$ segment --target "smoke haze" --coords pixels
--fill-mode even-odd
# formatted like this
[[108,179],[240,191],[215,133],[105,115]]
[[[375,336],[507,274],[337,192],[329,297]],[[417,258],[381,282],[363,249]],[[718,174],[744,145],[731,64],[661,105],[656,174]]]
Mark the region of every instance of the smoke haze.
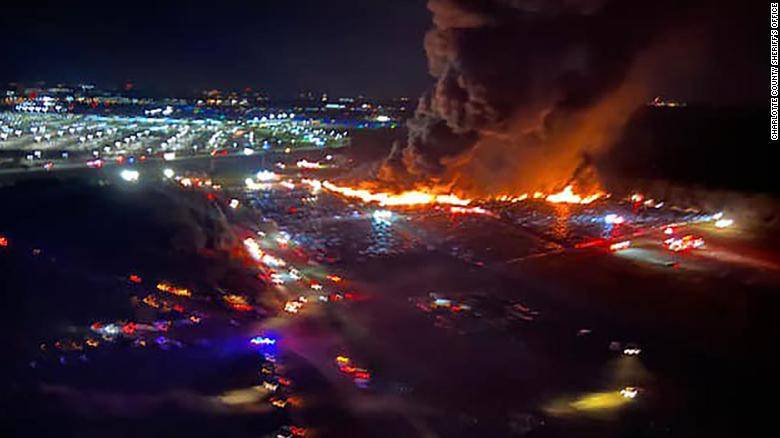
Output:
[[396,144],[380,170],[379,177],[387,181],[399,180],[424,181],[451,187],[454,191],[476,194],[515,193],[519,191],[559,189],[590,156],[604,151],[613,143],[633,111],[659,93],[668,81],[693,77],[715,19],[726,11],[710,5],[666,1],[632,2],[613,0],[428,0],[434,26],[424,38],[430,74],[436,78],[434,87],[421,97],[414,118],[408,122],[409,136],[406,144]]

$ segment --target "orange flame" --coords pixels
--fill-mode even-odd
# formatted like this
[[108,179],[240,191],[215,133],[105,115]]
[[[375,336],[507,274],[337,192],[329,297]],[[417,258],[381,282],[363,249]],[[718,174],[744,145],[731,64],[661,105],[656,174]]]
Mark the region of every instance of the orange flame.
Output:
[[[349,198],[358,199],[366,203],[376,203],[382,206],[418,206],[435,204],[456,207],[451,212],[458,213],[482,213],[482,211],[463,209],[473,203],[473,199],[466,199],[450,193],[444,194],[437,193],[433,190],[420,189],[403,191],[396,193],[377,191],[346,186],[340,186],[328,181],[322,181],[305,178],[302,182],[311,186],[314,191],[325,190]],[[502,195],[491,199],[503,202],[520,202],[529,199],[544,200],[551,203],[589,204],[607,195],[602,192],[597,192],[587,195],[576,194],[572,185],[568,185],[561,192],[550,194],[535,192],[530,195],[526,193],[518,195]]]
[[600,192],[595,193],[584,197],[575,193],[572,185],[568,185],[560,192],[549,195],[545,198],[548,202],[557,203],[584,204],[589,204],[604,196],[604,194]]
[[343,186],[339,186],[328,181],[320,181],[307,180],[306,182],[315,189],[323,188],[327,190],[349,198],[356,198],[368,203],[375,202],[382,206],[413,206],[431,204],[439,204],[465,206],[471,203],[471,199],[464,199],[452,194],[440,194],[419,190],[411,190],[398,193],[380,192],[373,192],[363,189],[359,189]]
[[157,284],[156,288],[161,291],[169,293],[174,295],[186,297],[191,297],[191,293],[188,289],[184,288],[180,288],[167,283],[162,282]]

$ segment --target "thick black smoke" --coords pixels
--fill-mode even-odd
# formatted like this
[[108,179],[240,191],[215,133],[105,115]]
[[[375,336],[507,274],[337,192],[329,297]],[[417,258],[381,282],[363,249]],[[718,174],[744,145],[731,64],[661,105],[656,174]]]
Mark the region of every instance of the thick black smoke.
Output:
[[394,147],[381,172],[383,178],[420,178],[454,185],[457,190],[498,193],[518,189],[547,189],[568,179],[586,155],[600,150],[612,142],[633,110],[649,98],[654,86],[673,69],[687,69],[698,35],[687,28],[702,8],[685,2],[659,0],[648,2],[617,0],[429,0],[428,7],[433,14],[434,26],[424,38],[430,72],[438,81],[420,100],[415,116],[410,122],[408,143]]

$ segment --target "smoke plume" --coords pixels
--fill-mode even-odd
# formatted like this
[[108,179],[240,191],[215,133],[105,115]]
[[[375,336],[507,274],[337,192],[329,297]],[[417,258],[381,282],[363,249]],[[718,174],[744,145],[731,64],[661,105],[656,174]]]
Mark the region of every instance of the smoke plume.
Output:
[[591,154],[597,154],[612,143],[633,111],[649,99],[655,85],[667,75],[670,59],[676,58],[681,69],[687,62],[685,56],[697,38],[684,38],[686,26],[696,8],[669,1],[635,2],[619,0],[428,0],[428,9],[432,12],[434,27],[427,33],[424,44],[431,74],[437,79],[434,87],[421,97],[414,118],[408,122],[409,136],[406,144],[396,144],[379,173],[384,180],[426,180],[449,186],[458,191],[486,194],[511,193],[521,190],[548,190],[559,188]]

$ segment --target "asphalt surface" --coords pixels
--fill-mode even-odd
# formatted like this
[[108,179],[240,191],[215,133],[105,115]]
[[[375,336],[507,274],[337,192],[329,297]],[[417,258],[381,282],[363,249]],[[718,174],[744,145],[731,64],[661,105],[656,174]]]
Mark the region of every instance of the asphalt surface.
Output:
[[[0,253],[4,273],[4,329],[7,351],[3,421],[12,436],[75,434],[125,436],[140,434],[274,436],[284,424],[307,428],[306,436],[729,436],[742,428],[745,418],[734,400],[749,400],[763,374],[753,371],[753,349],[772,343],[771,310],[776,303],[778,259],[761,230],[716,229],[708,223],[692,224],[675,231],[704,236],[706,248],[674,254],[663,247],[660,223],[679,221],[677,213],[655,218],[624,232],[635,236],[630,249],[614,252],[602,246],[576,248],[576,242],[623,235],[596,224],[604,215],[628,207],[617,202],[583,208],[514,207],[497,217],[455,215],[435,209],[395,210],[388,221],[373,215],[379,207],[359,204],[324,193],[312,193],[291,173],[292,189],[277,184],[268,191],[246,192],[240,183],[249,172],[226,167],[213,176],[222,189],[183,189],[150,169],[135,187],[119,180],[111,169],[86,172],[86,179],[3,188],[0,201],[13,209],[0,220],[0,231],[10,242]],[[90,326],[94,323],[171,321],[165,333],[138,331],[105,340]],[[249,237],[284,267],[252,259],[242,241]],[[153,287],[162,280],[190,288],[192,297],[171,296]],[[247,312],[225,306],[225,294],[242,294],[254,310]],[[138,302],[149,294],[183,310],[166,312]],[[100,340],[100,347],[63,351],[65,339],[84,343],[88,337]],[[256,387],[282,378],[293,382],[278,393]],[[253,335],[274,340],[274,345],[251,345]],[[127,281],[131,272],[144,278],[139,284]],[[636,357],[623,352],[628,347],[642,350]],[[280,398],[288,401],[282,408],[270,402]],[[229,208],[229,199],[238,199],[238,208]],[[296,313],[283,310],[296,301]],[[285,275],[275,285],[271,274]]]

